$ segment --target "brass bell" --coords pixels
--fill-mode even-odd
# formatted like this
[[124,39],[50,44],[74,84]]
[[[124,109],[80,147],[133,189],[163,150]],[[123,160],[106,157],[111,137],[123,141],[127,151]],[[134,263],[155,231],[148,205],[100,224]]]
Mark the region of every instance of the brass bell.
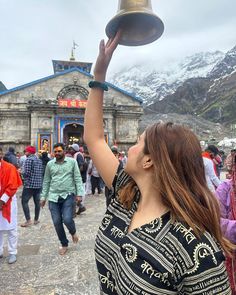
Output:
[[120,28],[122,32],[119,44],[129,46],[135,46],[144,45],[152,42],[158,39],[162,34],[164,30],[164,25],[160,18],[155,14],[153,13],[152,9],[151,0],[119,0],[118,12],[109,22],[106,27],[106,33],[109,38],[113,37]]

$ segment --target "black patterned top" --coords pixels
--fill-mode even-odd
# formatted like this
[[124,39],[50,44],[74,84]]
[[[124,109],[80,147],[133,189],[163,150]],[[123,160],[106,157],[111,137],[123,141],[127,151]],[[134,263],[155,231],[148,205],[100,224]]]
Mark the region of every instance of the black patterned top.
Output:
[[231,294],[229,282],[224,263],[224,255],[215,240],[207,231],[199,240],[195,235],[190,227],[183,223],[178,221],[172,222],[170,212],[128,233],[128,228],[138,203],[140,194],[138,188],[137,189],[135,200],[130,210],[125,209],[121,204],[117,198],[117,190],[129,181],[129,176],[122,170],[115,178],[113,184],[113,197],[104,217],[96,238],[95,249],[96,259],[100,282],[101,294],[153,295],[186,294],[199,294],[203,295],[210,294]]

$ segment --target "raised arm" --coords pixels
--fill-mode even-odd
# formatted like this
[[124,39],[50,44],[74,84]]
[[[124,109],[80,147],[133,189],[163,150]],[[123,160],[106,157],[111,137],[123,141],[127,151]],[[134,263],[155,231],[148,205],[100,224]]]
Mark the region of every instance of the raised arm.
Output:
[[[103,102],[104,90],[99,87],[91,88],[85,113],[85,120],[84,139],[88,147],[89,152],[92,159],[99,173],[108,187],[111,187],[114,177],[118,167],[119,163],[118,159],[114,156],[106,142],[104,138],[103,121]],[[104,39],[100,43],[99,50],[99,54],[96,63],[94,71],[94,80],[103,83],[105,82],[106,74],[112,55],[118,44],[120,33],[119,33],[113,38],[108,40],[105,46]]]

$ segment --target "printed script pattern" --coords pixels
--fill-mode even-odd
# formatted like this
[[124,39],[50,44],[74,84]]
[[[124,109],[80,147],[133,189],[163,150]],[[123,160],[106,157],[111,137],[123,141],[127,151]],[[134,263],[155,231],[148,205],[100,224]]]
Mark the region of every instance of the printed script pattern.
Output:
[[199,239],[195,236],[192,230],[185,224],[178,221],[172,222],[170,212],[128,233],[128,228],[139,201],[139,190],[136,191],[136,198],[130,211],[128,211],[121,205],[116,196],[117,190],[125,184],[129,180],[129,176],[122,170],[116,177],[113,184],[112,195],[112,200],[103,219],[97,235],[95,249],[97,265],[101,289],[101,294],[124,294],[128,295],[135,294],[145,295],[194,294],[199,294],[203,295],[210,294],[231,294],[227,274],[225,270],[224,259],[223,253],[216,242],[207,232]]

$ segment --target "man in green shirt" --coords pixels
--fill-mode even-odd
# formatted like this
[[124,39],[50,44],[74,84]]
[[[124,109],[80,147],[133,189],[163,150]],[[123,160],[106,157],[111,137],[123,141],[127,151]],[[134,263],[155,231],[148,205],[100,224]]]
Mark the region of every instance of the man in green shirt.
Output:
[[73,158],[65,157],[65,147],[63,143],[58,143],[54,145],[54,151],[55,159],[49,161],[46,167],[43,184],[43,187],[41,195],[41,207],[44,207],[47,199],[49,203],[49,208],[55,229],[62,246],[59,250],[59,255],[64,255],[67,251],[69,242],[67,238],[63,224],[64,222],[72,237],[74,243],[78,243],[78,238],[73,217],[73,208],[75,203],[75,199],[80,200],[84,194],[84,190],[81,175],[77,163]]

